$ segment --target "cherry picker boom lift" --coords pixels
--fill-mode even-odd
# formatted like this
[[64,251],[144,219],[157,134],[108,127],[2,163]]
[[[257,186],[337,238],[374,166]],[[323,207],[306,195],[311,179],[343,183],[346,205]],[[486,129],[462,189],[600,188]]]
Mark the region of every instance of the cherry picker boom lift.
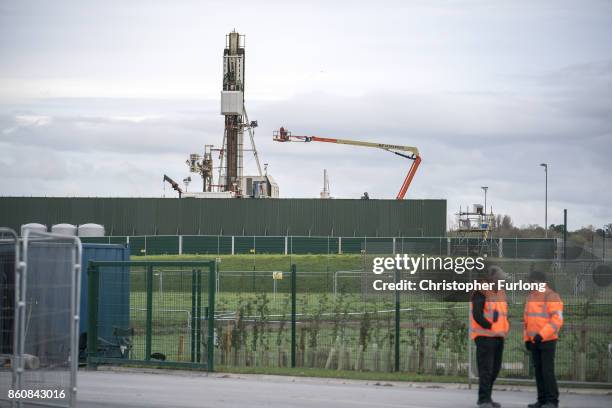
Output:
[[315,136],[303,136],[293,135],[282,126],[278,131],[273,131],[273,140],[280,142],[320,142],[351,145],[357,146],[377,148],[388,151],[402,157],[412,160],[412,164],[397,195],[396,199],[400,200],[404,199],[407,191],[421,162],[421,158],[416,147],[376,143],[352,140],[330,138],[326,138]]

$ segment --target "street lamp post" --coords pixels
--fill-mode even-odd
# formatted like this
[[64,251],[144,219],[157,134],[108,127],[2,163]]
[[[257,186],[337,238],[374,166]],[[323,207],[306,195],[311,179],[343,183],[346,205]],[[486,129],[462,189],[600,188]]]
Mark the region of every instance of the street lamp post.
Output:
[[546,163],[541,163],[540,166],[544,167],[545,173],[545,223],[544,227],[545,231],[545,238],[547,238],[548,229],[547,214],[547,176],[548,164]]
[[602,258],[605,262],[606,256],[606,239],[608,234],[611,239],[612,237],[612,225],[608,226],[604,225],[602,229],[603,231],[603,240],[602,245],[603,243],[602,254]]
[[481,188],[484,192],[484,212],[486,215],[487,211],[487,194],[488,186],[482,186]]

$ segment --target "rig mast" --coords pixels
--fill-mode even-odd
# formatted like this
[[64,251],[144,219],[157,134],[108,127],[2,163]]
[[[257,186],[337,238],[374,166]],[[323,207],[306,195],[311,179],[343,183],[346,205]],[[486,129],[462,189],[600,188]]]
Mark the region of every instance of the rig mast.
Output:
[[[222,88],[220,94],[220,114],[224,116],[224,126],[223,141],[220,148],[216,148],[212,145],[205,145],[204,155],[192,153],[186,163],[191,173],[197,173],[201,176],[203,183],[202,193],[188,193],[183,196],[189,198],[194,197],[203,198],[254,197],[259,198],[278,197],[278,186],[270,175],[262,173],[259,157],[256,149],[254,137],[254,130],[258,125],[256,120],[250,121],[244,103],[245,59],[245,36],[233,31],[226,35],[223,57],[223,73]],[[244,175],[244,152],[252,152],[257,170],[256,175]],[[244,149],[244,131],[248,131],[250,148]],[[218,162],[213,162],[213,152],[218,152]]]
[[243,166],[243,125],[244,103],[244,75],[245,59],[244,36],[234,31],[226,35],[226,44],[223,57],[223,87],[221,93],[221,114],[225,116],[224,143],[223,150],[225,161],[222,178],[218,183],[223,186],[225,191],[239,192]]

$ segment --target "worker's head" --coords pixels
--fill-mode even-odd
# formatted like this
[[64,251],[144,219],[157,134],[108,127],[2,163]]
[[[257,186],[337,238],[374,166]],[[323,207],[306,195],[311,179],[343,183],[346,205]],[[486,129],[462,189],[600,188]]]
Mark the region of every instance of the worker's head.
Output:
[[535,283],[547,283],[547,279],[546,275],[543,271],[537,270],[535,270],[530,272],[529,277],[529,281]]
[[496,265],[489,265],[486,270],[487,274],[487,279],[489,282],[496,283],[500,280],[505,280],[507,276],[505,272],[500,266]]

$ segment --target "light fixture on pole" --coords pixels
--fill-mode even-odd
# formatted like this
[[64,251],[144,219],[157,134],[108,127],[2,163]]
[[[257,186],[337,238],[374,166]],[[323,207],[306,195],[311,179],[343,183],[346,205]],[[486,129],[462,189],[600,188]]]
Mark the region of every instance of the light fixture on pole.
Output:
[[547,176],[548,164],[546,163],[541,163],[540,166],[544,167],[545,173],[545,223],[544,227],[545,231],[545,237],[547,238],[548,229],[547,216]]

